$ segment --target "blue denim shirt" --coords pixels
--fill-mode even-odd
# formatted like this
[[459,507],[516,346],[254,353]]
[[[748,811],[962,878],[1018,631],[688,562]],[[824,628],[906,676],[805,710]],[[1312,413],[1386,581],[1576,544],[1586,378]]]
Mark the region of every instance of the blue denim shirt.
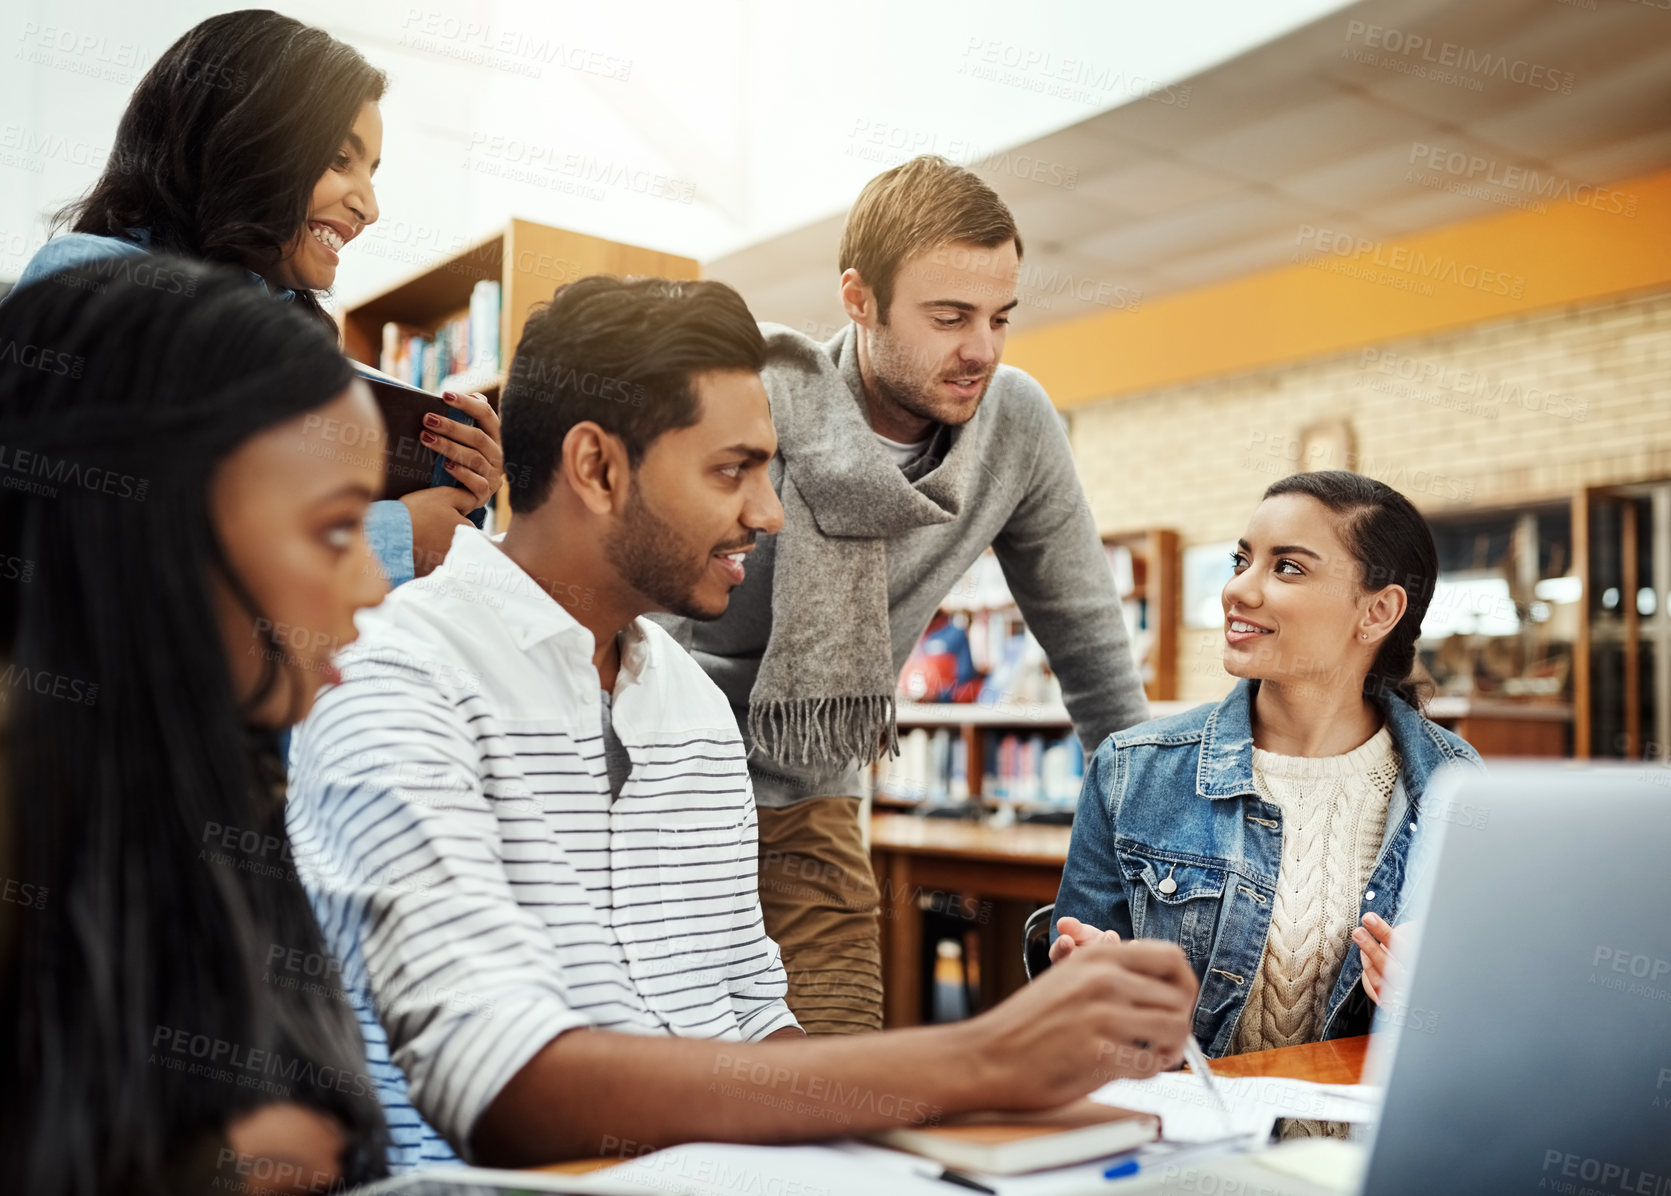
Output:
[[[1224,701],[1126,729],[1105,739],[1087,768],[1054,917],[1071,916],[1122,936],[1170,940],[1181,945],[1201,985],[1194,1017],[1194,1034],[1209,1056],[1229,1054],[1233,1033],[1264,955],[1281,857],[1282,811],[1257,795],[1253,778],[1252,704],[1258,683],[1242,679]],[[1430,778],[1440,766],[1458,760],[1480,765],[1478,754],[1461,738],[1426,719],[1400,698],[1387,698],[1382,706],[1400,764],[1376,864],[1361,899],[1361,908],[1397,925],[1406,865]],[[1363,958],[1352,944],[1330,996],[1321,1037],[1325,1039],[1366,1032],[1373,1008],[1359,986]]]
[[[12,294],[59,271],[97,260],[147,256],[151,251],[149,229],[133,229],[126,238],[73,232],[52,238],[36,252],[20,274]],[[413,579],[414,569],[411,517],[407,508],[400,501],[384,500],[369,505],[365,525],[368,542],[393,588]],[[289,301],[295,296],[292,290],[270,286],[260,274],[250,271],[251,281],[278,299]]]

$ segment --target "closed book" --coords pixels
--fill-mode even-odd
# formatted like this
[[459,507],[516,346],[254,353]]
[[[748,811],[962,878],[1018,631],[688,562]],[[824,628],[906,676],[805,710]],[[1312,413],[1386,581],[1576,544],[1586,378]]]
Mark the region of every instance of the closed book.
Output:
[[473,420],[437,396],[411,386],[372,367],[356,361],[350,363],[356,375],[369,386],[385,423],[386,465],[384,490],[381,499],[397,499],[411,492],[433,486],[459,484],[442,464],[443,459],[419,440],[424,430],[423,416],[434,413],[470,425]]
[[1159,1117],[1081,1099],[1057,1108],[1033,1113],[978,1114],[955,1118],[939,1125],[891,1129],[876,1135],[876,1140],[955,1169],[1009,1175],[1063,1166],[1125,1151],[1153,1141],[1161,1135]]

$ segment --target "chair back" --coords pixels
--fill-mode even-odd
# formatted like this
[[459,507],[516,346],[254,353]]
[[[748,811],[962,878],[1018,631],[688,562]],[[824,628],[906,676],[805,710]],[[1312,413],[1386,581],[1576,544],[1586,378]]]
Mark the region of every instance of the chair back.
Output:
[[1053,903],[1035,910],[1026,920],[1023,933],[1023,964],[1028,979],[1032,980],[1050,966],[1049,954],[1050,932],[1054,907]]

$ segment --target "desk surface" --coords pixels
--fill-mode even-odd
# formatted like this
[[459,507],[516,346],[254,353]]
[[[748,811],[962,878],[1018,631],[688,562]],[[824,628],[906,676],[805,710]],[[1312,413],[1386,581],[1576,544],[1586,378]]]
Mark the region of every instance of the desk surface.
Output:
[[1227,1077],[1276,1076],[1326,1083],[1354,1084],[1360,1081],[1370,1038],[1365,1035],[1225,1057],[1211,1062],[1212,1070]]
[[[1213,1072],[1229,1077],[1278,1076],[1327,1083],[1359,1083],[1369,1040],[1367,1035],[1323,1042],[1225,1057],[1212,1062]],[[534,1169],[540,1171],[576,1174],[598,1170],[614,1164],[617,1159],[588,1159],[556,1164]]]
[[1053,865],[1060,868],[1066,858],[1072,828],[1062,826],[1022,823],[999,829],[982,822],[883,813],[873,815],[870,828],[872,850],[917,855],[953,856],[976,860]]

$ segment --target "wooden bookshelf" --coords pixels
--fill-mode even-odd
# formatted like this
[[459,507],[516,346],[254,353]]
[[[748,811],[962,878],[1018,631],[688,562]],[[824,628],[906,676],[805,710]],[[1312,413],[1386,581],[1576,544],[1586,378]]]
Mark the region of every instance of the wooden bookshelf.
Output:
[[[900,730],[949,728],[959,732],[968,761],[983,761],[980,775],[969,774],[970,804],[996,810],[999,800],[984,793],[984,764],[987,735],[1040,731],[1061,734],[1072,730],[1072,721],[1064,705],[1047,705],[959,703],[922,703],[900,700],[897,705],[897,720]],[[923,807],[923,800],[891,796],[879,790],[873,793],[873,803],[877,809],[909,810]],[[1150,702],[1150,717],[1159,718],[1188,710],[1197,704],[1170,699]],[[1010,802],[1017,810],[1053,809],[1057,807]]]
[[[514,351],[530,311],[536,304],[549,301],[558,286],[592,274],[649,276],[688,279],[700,278],[699,264],[693,259],[514,218],[505,228],[469,248],[351,308],[341,315],[344,350],[351,358],[377,366],[384,324],[392,321],[431,333],[448,321],[468,312],[472,288],[480,280],[498,281],[501,287],[499,377],[480,379],[473,388],[486,394],[495,405]],[[510,515],[502,490],[496,514],[498,528],[506,526]]]
[[1178,643],[1182,604],[1181,557],[1177,532],[1167,529],[1146,529],[1132,532],[1106,534],[1102,537],[1105,547],[1124,546],[1132,556],[1134,588],[1120,595],[1122,604],[1141,603],[1146,616],[1146,625],[1151,634],[1147,649],[1139,663],[1144,673],[1146,694],[1152,702],[1176,700],[1178,690]]
[[927,728],[977,726],[1023,729],[1064,729],[1071,726],[1071,719],[1065,707],[1059,703],[1032,705],[1017,703],[994,704],[974,703],[923,703],[900,700],[897,704],[897,721],[904,728]]
[[[931,730],[944,728],[956,731],[962,740],[967,770],[970,804],[996,808],[998,800],[984,793],[987,735],[993,734],[1044,732],[1058,735],[1072,730],[1072,722],[1065,707],[1058,703],[1045,704],[920,703],[900,700],[896,708],[897,720],[901,733],[920,728]],[[879,809],[913,809],[925,804],[922,800],[890,795],[878,789],[873,796],[873,804]]]
[[[1141,666],[1152,713],[1157,715],[1188,707],[1176,701],[1178,634],[1181,617],[1181,562],[1177,533],[1167,528],[1103,535],[1104,547],[1124,547],[1132,557],[1133,586],[1120,595],[1123,606],[1141,602],[1149,637]],[[900,698],[896,717],[902,732],[918,729],[955,731],[963,746],[970,806],[997,807],[998,800],[984,792],[986,750],[989,736],[1041,732],[1049,736],[1072,732],[1072,720],[1060,701],[1029,703],[957,703],[913,702]],[[1012,601],[980,602],[972,592],[984,587],[958,585],[940,609],[943,614],[980,618],[994,611],[1020,623],[1020,612]],[[923,806],[923,799],[890,795],[878,785],[872,795],[877,808],[909,809]],[[1060,807],[1012,802],[1016,809],[1056,809]]]

